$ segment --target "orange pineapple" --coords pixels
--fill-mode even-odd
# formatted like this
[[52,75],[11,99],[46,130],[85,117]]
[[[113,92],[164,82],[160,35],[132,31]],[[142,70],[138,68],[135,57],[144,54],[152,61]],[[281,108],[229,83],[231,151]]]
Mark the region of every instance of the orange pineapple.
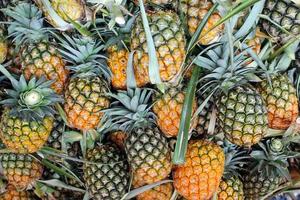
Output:
[[0,199],[3,200],[32,200],[37,199],[34,197],[34,193],[30,191],[18,191],[14,186],[10,185],[8,185],[6,191],[1,196],[0,194]]
[[120,149],[124,150],[125,147],[124,146],[125,140],[127,136],[125,132],[121,131],[115,131],[117,132],[110,133],[109,136],[109,140],[116,144]]
[[178,193],[188,200],[209,200],[212,196],[218,189],[224,169],[225,157],[224,153],[221,147],[209,141],[203,140],[190,140],[188,146],[186,156],[186,160],[185,164],[176,166],[173,172],[174,186]]
[[172,183],[166,183],[155,187],[140,194],[135,198],[138,200],[170,200],[172,195],[173,190],[173,186]]

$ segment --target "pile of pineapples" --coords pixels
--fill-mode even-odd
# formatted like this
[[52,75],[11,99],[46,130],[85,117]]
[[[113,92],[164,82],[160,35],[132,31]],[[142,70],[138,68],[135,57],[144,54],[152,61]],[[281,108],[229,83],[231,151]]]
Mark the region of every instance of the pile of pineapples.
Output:
[[136,1],[94,0],[0,0],[0,7],[0,150],[0,200],[62,200],[66,199],[79,200],[123,200],[127,199],[148,200],[259,200],[270,199],[283,194],[295,199],[300,186],[300,127],[299,112],[300,72],[300,4],[295,0],[140,0]]

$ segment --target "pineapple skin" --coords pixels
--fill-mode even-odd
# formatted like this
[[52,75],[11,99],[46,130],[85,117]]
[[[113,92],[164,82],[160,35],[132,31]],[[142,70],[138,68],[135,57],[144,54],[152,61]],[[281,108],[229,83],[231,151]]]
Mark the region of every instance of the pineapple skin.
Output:
[[[151,32],[154,42],[158,61],[161,80],[165,82],[171,81],[177,74],[180,70],[186,53],[185,48],[186,43],[184,31],[179,17],[175,12],[171,11],[155,11],[155,12],[147,14],[150,28]],[[133,65],[134,63],[135,76],[137,85],[140,87],[144,86],[150,82],[149,74],[148,70],[149,60],[147,43],[146,38],[145,31],[143,27],[141,16],[139,16],[136,20],[131,33],[131,50],[135,51]]]
[[4,154],[0,154],[0,164],[3,170],[4,175],[8,181],[8,183],[14,186],[18,189],[22,190],[27,188],[28,186],[32,184],[38,179],[42,176],[43,170],[43,166],[29,154],[2,153]]
[[144,192],[138,195],[137,195],[136,199],[139,200],[170,200],[173,192],[173,187],[172,183],[164,183],[166,184],[162,184]]
[[[164,133],[166,137],[174,137],[178,135],[179,128],[182,109],[184,101],[185,95],[184,89],[182,84],[181,84],[177,86],[169,87],[165,92],[164,94],[158,93],[153,97],[155,104],[154,102],[153,109],[154,112],[157,116],[157,122],[158,126],[163,133]],[[197,108],[196,97],[193,102],[192,111],[193,114],[196,110]],[[195,128],[197,124],[197,119],[196,117],[192,123],[191,121],[192,125],[191,128]]]
[[244,198],[243,184],[241,180],[237,177],[232,177],[228,179],[226,179],[222,178],[218,190],[218,200],[244,200],[245,196]]
[[243,182],[244,184],[244,188],[245,200],[257,200],[279,187],[279,185],[283,183],[284,182],[283,178],[279,176],[273,177],[266,177],[261,174],[261,173],[257,173],[259,174],[247,175],[245,176]]
[[296,93],[296,91],[294,87],[287,76],[288,75],[274,75],[271,77],[272,87],[270,87],[268,80],[264,80],[259,88],[266,105],[268,112],[268,119],[269,127],[273,129],[287,129],[291,124],[295,122],[298,116],[298,99]]
[[63,91],[67,81],[69,72],[66,70],[64,62],[54,46],[46,42],[39,42],[39,43],[27,45],[23,47],[20,54],[21,64],[23,69],[23,73],[26,79],[28,80],[33,76],[39,77],[44,76],[49,80],[53,80],[52,88],[56,93],[61,94]]
[[146,126],[133,129],[127,138],[125,142],[125,149],[130,167],[134,175],[133,179],[134,178],[138,185],[144,185],[149,184],[165,179],[170,174],[172,166],[171,163],[171,153],[169,149],[168,143],[166,139],[155,125],[148,125]]
[[103,114],[101,110],[109,107],[110,101],[106,94],[108,92],[108,88],[103,80],[99,77],[87,78],[82,78],[76,77],[71,79],[66,89],[65,96],[65,100],[64,109],[66,113],[69,126],[83,131],[96,128],[100,121]]
[[221,147],[209,141],[203,140],[189,140],[186,156],[186,162],[182,165],[175,166],[173,170],[173,174],[174,186],[178,193],[186,199],[189,200],[206,200],[210,199],[217,190],[223,174],[224,170],[225,156],[223,151]]
[[113,145],[109,144],[98,146],[93,149],[88,150],[86,157],[87,160],[91,162],[102,163],[100,164],[94,164],[84,163],[83,167],[84,171],[84,179],[90,194],[93,199],[105,199],[110,200],[121,199],[125,194],[129,184],[129,180],[128,165],[123,155],[117,147]]
[[6,40],[5,39],[4,31],[0,26],[0,64],[4,62],[6,60],[8,52],[8,45]]
[[0,137],[2,141],[9,150],[14,153],[32,153],[36,152],[46,143],[48,138],[53,128],[53,123],[54,119],[51,117],[45,117],[42,121],[24,120],[20,118],[9,115],[10,110],[6,108],[2,115],[0,125]]
[[127,134],[125,132],[121,131],[116,131],[114,132],[109,134],[108,138],[109,140],[110,141],[117,145],[121,150],[125,150],[125,141],[127,137]]
[[[296,4],[289,0],[267,0],[264,7],[263,12],[263,14],[268,16],[273,21],[281,26],[289,32],[296,36],[300,34],[300,24],[298,20],[299,20],[300,14],[300,8]],[[275,25],[267,20],[263,19],[261,19],[261,24],[263,29],[269,34],[273,37],[274,37],[276,41],[283,43],[287,41],[292,37],[280,30],[280,28]]]
[[[201,0],[191,1],[193,0],[181,0],[181,8],[186,17],[188,30],[190,35],[193,35],[196,31],[197,28],[206,14],[210,9],[213,5],[212,1],[208,0],[203,1]],[[199,37],[199,43],[203,45],[207,45],[214,42],[218,41],[218,40],[224,29],[224,25],[221,25],[217,27],[213,30],[208,33],[208,30],[212,28],[221,18],[220,14],[218,12],[214,12],[208,20],[206,25],[205,25],[203,30]]]
[[111,78],[113,88],[116,89],[118,89],[125,90],[127,85],[126,84],[126,80],[127,76],[126,74],[128,58],[129,54],[127,50],[125,49],[119,49],[116,44],[112,46],[107,49],[108,54],[108,58],[107,63],[112,73],[112,80]]
[[6,189],[6,192],[1,195],[0,194],[0,199],[5,200],[35,200],[37,199],[34,194],[33,192],[24,190],[25,191],[18,191],[14,186],[10,185],[8,185]]
[[242,146],[249,147],[259,142],[263,137],[266,133],[268,127],[267,112],[263,102],[263,100],[259,93],[255,90],[249,87],[243,86],[239,86],[233,89],[232,89],[226,94],[222,94],[218,103],[217,102],[218,114],[218,119],[221,129],[224,133],[226,138],[231,142],[237,145]]

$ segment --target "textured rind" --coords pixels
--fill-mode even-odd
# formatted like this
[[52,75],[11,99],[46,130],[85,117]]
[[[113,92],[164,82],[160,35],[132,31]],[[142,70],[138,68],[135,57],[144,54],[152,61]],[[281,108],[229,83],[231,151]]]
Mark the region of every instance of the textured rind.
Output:
[[[186,42],[184,32],[182,25],[178,16],[175,12],[169,11],[155,11],[155,12],[147,14],[151,32],[156,50],[156,54],[158,59],[160,75],[162,81],[166,82],[171,80],[176,76],[180,69],[185,55],[185,48]],[[145,31],[144,30],[142,20],[140,15],[136,20],[131,33],[131,50],[135,51],[134,58],[134,66],[136,81],[139,87],[143,86],[149,83],[150,81],[148,69],[149,61],[148,50]]]
[[135,198],[138,200],[170,200],[172,195],[173,190],[173,186],[172,183],[167,183],[160,185],[140,194]]
[[287,129],[291,124],[295,122],[298,116],[298,100],[295,89],[290,81],[286,75],[276,75],[271,77],[272,87],[270,85],[268,81],[266,80],[261,83],[260,91],[265,102],[268,112],[268,126],[273,129]]
[[85,163],[83,167],[84,169],[84,178],[90,194],[93,199],[101,199],[112,200],[121,199],[125,194],[129,184],[129,179],[128,166],[122,153],[115,146],[110,144],[105,145],[98,146],[93,149],[88,150],[86,157],[86,159],[91,162],[98,163],[100,164],[93,164]]
[[[181,6],[182,10],[186,16],[188,29],[190,35],[193,35],[204,17],[213,5],[212,1],[208,0],[203,1],[201,0],[181,0]],[[205,45],[207,45],[213,42],[215,42],[219,39],[221,34],[223,33],[224,25],[221,25],[212,30],[207,34],[207,31],[213,27],[221,18],[220,14],[218,12],[214,12],[210,17],[207,22],[207,23],[204,27],[204,28],[199,37],[199,43]]]
[[126,84],[126,80],[127,76],[126,74],[128,58],[129,53],[128,52],[126,49],[118,49],[118,47],[117,46],[113,46],[109,48],[108,49],[108,58],[107,63],[112,73],[112,80],[111,78],[113,88],[125,90],[127,85]]
[[225,157],[224,153],[221,147],[211,142],[204,140],[190,140],[188,146],[186,156],[186,161],[183,165],[179,165],[174,167],[173,174],[174,186],[178,193],[188,200],[207,200],[211,198],[213,194],[217,191],[224,169]]
[[168,143],[166,139],[155,125],[151,125],[144,127],[140,128],[136,128],[130,133],[125,142],[125,150],[127,155],[128,161],[135,177],[134,178],[140,185],[144,185],[149,184],[165,179],[170,174],[172,166],[171,163],[171,153],[169,149]]
[[89,78],[72,78],[69,84],[66,89],[65,96],[65,100],[64,109],[66,113],[68,122],[70,127],[75,128],[81,130],[87,130],[96,128],[100,121],[103,114],[101,110],[109,107],[110,101],[106,94],[108,91],[106,84],[100,77]]
[[[164,133],[166,137],[172,137],[177,136],[179,129],[181,114],[182,109],[184,101],[185,93],[183,87],[179,85],[175,87],[171,87],[167,89],[164,94],[157,94],[154,98],[155,103],[153,106],[153,110],[154,112],[157,116],[157,122],[158,126],[163,133]],[[194,99],[192,109],[192,114],[196,111],[197,107],[196,99]],[[197,119],[196,117],[192,123],[191,121],[192,125],[191,128],[196,128]]]
[[25,189],[30,185],[32,184],[38,179],[42,176],[43,168],[43,166],[29,154],[21,154],[7,153],[3,153],[1,154],[0,155],[0,163],[3,170],[4,175],[8,181],[8,183],[14,186],[19,189]]
[[275,189],[279,187],[278,186],[284,182],[284,178],[283,180],[280,176],[272,177],[266,177],[260,173],[258,173],[251,175],[247,175],[243,177],[245,200],[257,200],[261,198]]
[[231,142],[237,145],[242,146],[248,147],[259,142],[266,133],[268,126],[267,116],[267,112],[263,102],[263,100],[259,93],[255,90],[249,87],[243,86],[239,86],[222,95],[217,105],[218,109],[218,118],[221,129],[225,134],[226,138]]
[[17,117],[10,116],[9,112],[10,110],[6,109],[2,115],[0,125],[0,137],[2,141],[9,150],[14,153],[33,153],[38,151],[46,142],[50,134],[53,127],[53,123],[54,119],[51,117],[46,117],[40,121],[35,121],[31,120],[29,121],[21,119]]
[[10,185],[8,185],[6,191],[1,196],[0,194],[0,199],[3,200],[35,200],[37,199],[34,194],[34,193],[30,191],[22,190],[18,191],[14,186]]
[[228,179],[222,179],[218,189],[218,200],[244,200],[245,196],[244,198],[243,184],[241,180],[237,177],[232,177]]
[[[267,0],[264,7],[263,12],[263,14],[268,16],[273,21],[281,26],[285,29],[291,34],[295,36],[300,34],[300,21],[299,23],[300,15],[300,8],[296,4],[289,0]],[[266,32],[272,36],[278,41],[283,43],[289,40],[292,36],[286,33],[274,24],[272,23],[268,20],[261,18],[261,21],[262,27]]]
[[69,72],[65,67],[65,63],[59,54],[54,46],[46,42],[39,42],[41,43],[27,45],[23,47],[20,58],[21,58],[22,67],[25,78],[29,79],[33,76],[39,77],[44,76],[49,80],[53,80],[52,87],[58,94],[62,93],[66,84],[68,77]]
[[124,144],[127,137],[127,134],[125,132],[121,131],[116,131],[114,132],[109,134],[109,136],[108,136],[110,141],[117,145],[121,150],[124,150],[125,149],[125,145]]

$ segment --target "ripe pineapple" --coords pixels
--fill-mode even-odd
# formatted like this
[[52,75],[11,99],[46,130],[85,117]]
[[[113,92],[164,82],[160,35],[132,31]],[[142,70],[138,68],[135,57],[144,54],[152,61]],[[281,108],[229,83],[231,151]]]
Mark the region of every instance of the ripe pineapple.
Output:
[[273,129],[287,129],[291,124],[295,122],[298,116],[298,100],[295,89],[293,85],[289,79],[287,75],[275,74],[271,76],[272,87],[269,83],[268,80],[264,80],[260,85],[259,89],[264,100],[266,104],[268,112],[268,119],[269,127]]
[[[19,55],[21,62],[23,73],[27,80],[34,76],[38,77],[45,76],[49,80],[53,80],[52,88],[58,93],[62,93],[66,83],[68,76],[68,72],[65,68],[64,62],[60,55],[57,51],[55,46],[49,40],[49,28],[45,28],[43,25],[43,20],[41,12],[33,4],[27,3],[21,3],[15,7],[9,7],[3,10],[5,14],[13,19],[8,29],[8,33],[12,36],[15,41],[16,46],[19,50]],[[26,22],[31,21],[31,24]]]
[[[185,47],[186,43],[185,39],[184,32],[181,22],[178,16],[175,12],[171,11],[156,11],[147,14],[150,28],[153,38],[156,50],[156,53],[158,60],[161,80],[165,82],[170,81],[175,77],[180,70],[183,60],[185,56]],[[147,43],[145,33],[141,17],[140,15],[136,20],[133,28],[131,34],[131,50],[135,51],[133,64],[134,63],[135,76],[138,87],[142,87],[150,82],[148,69],[149,61]]]
[[[224,42],[221,46],[214,48],[216,49],[209,50],[205,58],[201,56],[199,57],[198,62],[203,66],[209,65],[209,69],[208,74],[200,79],[209,84],[206,84],[200,88],[200,92],[207,88],[211,91],[214,91],[214,95],[220,97],[216,101],[218,122],[221,128],[221,130],[229,141],[240,146],[244,146],[248,147],[260,141],[266,133],[267,129],[267,112],[261,96],[251,85],[247,84],[249,81],[247,77],[256,76],[253,74],[254,68],[248,66],[245,70],[243,65],[248,61],[244,51],[233,55],[233,62],[230,62],[230,56],[228,43]],[[211,63],[206,62],[201,64],[204,59],[209,59]]]
[[[80,0],[50,0],[51,5],[54,10],[59,16],[60,17],[67,22],[76,21],[77,21],[81,20],[84,16],[85,12],[85,8],[83,2]],[[58,28],[60,27],[57,20],[49,15],[49,13],[48,9],[44,6],[43,5],[42,0],[34,0],[35,2],[41,10],[43,10],[45,16],[50,24],[55,27]]]
[[151,97],[151,92],[147,89],[128,89],[128,91],[121,91],[116,95],[112,95],[117,101],[113,103],[113,107],[104,111],[108,118],[110,118],[117,129],[125,131],[128,135],[125,141],[125,149],[130,167],[134,175],[133,179],[141,185],[150,184],[165,179],[171,173],[171,153],[166,139],[154,123],[154,113],[149,112],[150,108],[148,104],[149,100]]
[[0,64],[4,62],[6,59],[8,51],[8,45],[4,34],[4,30],[3,30],[0,25]]
[[110,69],[112,73],[112,86],[114,87],[112,88],[125,90],[126,88],[126,80],[127,76],[126,74],[128,58],[129,54],[127,50],[118,46],[119,45],[113,45],[107,49],[108,56],[108,60],[107,62]]
[[245,196],[247,200],[256,200],[261,198],[272,191],[276,189],[290,177],[288,169],[288,158],[294,157],[292,156],[297,154],[297,152],[291,152],[289,145],[291,138],[287,138],[288,144],[285,140],[285,138],[281,139],[277,138],[271,138],[264,143],[260,143],[260,145],[255,147],[251,154],[250,153],[251,158],[248,165],[250,172],[243,176],[244,190]]
[[[287,41],[291,38],[292,38],[300,34],[300,26],[299,22],[297,22],[299,19],[299,14],[300,10],[299,5],[296,5],[293,1],[289,0],[267,0],[265,4],[265,6],[263,10],[263,14],[267,16],[278,25],[273,24],[269,20],[261,18],[261,20],[262,28],[277,41],[278,41],[284,44]],[[283,28],[287,31],[289,32],[289,34],[279,28],[277,25],[281,26]]]
[[[190,35],[193,35],[206,14],[210,9],[213,5],[213,2],[210,0],[203,0],[205,1],[199,0],[194,1],[188,0],[181,0],[180,2],[181,8],[186,17],[188,30]],[[209,32],[208,31],[215,23],[221,19],[221,17],[220,13],[216,11],[211,16],[208,20],[207,23],[201,33],[199,37],[199,43],[205,45],[215,42],[219,40],[221,34],[223,33],[224,25],[221,25],[217,27],[213,30]]]
[[2,141],[11,152],[18,153],[33,153],[37,151],[45,144],[52,129],[54,120],[53,115],[56,111],[51,107],[56,103],[63,100],[50,88],[51,81],[47,81],[43,78],[38,80],[34,78],[27,83],[23,75],[21,76],[19,81],[13,78],[5,68],[0,65],[0,71],[6,75],[12,82],[13,89],[6,90],[8,97],[1,102],[4,106],[4,111],[1,117],[0,128],[0,137]]
[[90,38],[78,37],[78,38],[66,36],[63,40],[61,37],[61,51],[64,58],[71,63],[70,69],[74,72],[70,79],[69,83],[66,88],[64,96],[65,100],[64,108],[67,118],[68,126],[84,131],[97,128],[103,114],[101,111],[109,106],[110,102],[109,97],[105,94],[109,91],[108,85],[103,77],[103,76],[107,77],[109,73],[107,68],[103,63],[103,56],[99,55],[102,48],[101,44],[97,41]]
[[[154,102],[155,102],[152,109],[157,116],[156,120],[159,128],[164,133],[166,137],[172,137],[177,136],[179,129],[180,122],[181,112],[183,105],[185,94],[184,84],[180,84],[176,86],[172,86],[167,89],[164,94],[160,93],[157,92],[154,96]],[[194,99],[193,105],[193,109],[192,113],[196,112],[197,106],[196,99]],[[194,118],[196,119],[192,122],[193,124],[190,128],[195,128],[197,122],[197,118]]]
[[0,199],[3,200],[33,200],[37,199],[34,194],[33,192],[29,191],[18,191],[14,186],[10,185],[8,185],[6,191],[1,196],[0,194]]
[[116,146],[109,144],[103,144],[105,145],[98,146],[93,149],[88,150],[86,158],[89,162],[100,163],[98,164],[94,164],[84,163],[83,170],[84,168],[84,178],[88,189],[90,194],[93,199],[105,199],[110,200],[121,199],[125,194],[128,188],[129,183],[129,179],[128,166],[124,156]]
[[29,154],[25,154],[5,153],[1,153],[0,156],[0,163],[1,167],[3,170],[3,174],[6,179],[7,179],[8,183],[14,186],[18,189],[22,189],[21,190],[25,189],[31,185],[42,176],[43,168],[43,167],[38,160],[37,160]]
[[124,143],[125,145],[125,141],[127,136],[125,132],[121,131],[116,131],[111,133],[110,133],[108,137],[109,137],[109,140],[115,144],[122,150],[126,149],[125,148]]
[[136,199],[139,200],[170,200],[173,192],[173,187],[172,183],[165,183],[148,190],[147,191],[142,193],[138,195],[137,195]]
[[188,146],[186,156],[186,160],[185,164],[181,165],[175,166],[173,170],[173,174],[174,186],[178,193],[188,200],[205,200],[210,199],[217,190],[220,183],[224,168],[225,157],[222,148],[216,144],[205,140],[190,140]]

